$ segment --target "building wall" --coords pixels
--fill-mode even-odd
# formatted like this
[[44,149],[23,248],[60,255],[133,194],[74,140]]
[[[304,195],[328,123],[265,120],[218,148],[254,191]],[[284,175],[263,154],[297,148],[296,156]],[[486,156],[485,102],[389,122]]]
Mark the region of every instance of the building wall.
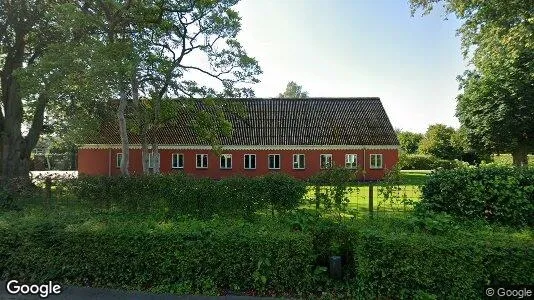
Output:
[[[360,150],[234,150],[221,152],[225,154],[232,154],[232,169],[220,169],[219,156],[209,150],[175,150],[161,149],[160,154],[160,168],[162,173],[184,172],[190,174],[218,179],[237,174],[248,176],[257,176],[266,174],[271,171],[287,173],[297,178],[305,179],[320,171],[320,154],[331,154],[334,165],[345,165],[345,154],[357,154],[358,166],[365,166],[365,175],[360,178],[367,180],[380,180],[384,175],[386,170],[391,169],[398,161],[398,150],[392,149]],[[80,174],[97,175],[120,175],[120,169],[116,164],[117,153],[121,153],[120,149],[82,149],[78,153],[78,170]],[[130,149],[129,168],[131,174],[142,174],[141,149]],[[279,170],[268,170],[268,154],[280,154],[281,165]],[[370,154],[383,154],[383,169],[370,169]],[[172,153],[184,153],[184,169],[172,169]],[[305,154],[305,170],[293,170],[293,154]],[[244,169],[244,154],[256,154],[256,169],[250,170]],[[196,154],[208,154],[208,169],[196,169]]]

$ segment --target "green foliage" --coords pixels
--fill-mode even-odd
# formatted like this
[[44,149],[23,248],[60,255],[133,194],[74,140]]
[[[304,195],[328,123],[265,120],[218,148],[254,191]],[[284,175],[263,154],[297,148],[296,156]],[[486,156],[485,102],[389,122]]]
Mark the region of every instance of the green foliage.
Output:
[[406,193],[402,191],[403,187],[402,188],[403,180],[402,175],[398,166],[396,166],[392,169],[388,170],[381,183],[377,188],[378,190],[378,194],[382,196],[378,202],[377,209],[378,211],[385,203],[391,207],[395,207],[399,209],[408,206],[412,206],[415,199],[410,198]]
[[279,98],[308,98],[308,92],[302,90],[304,88],[296,83],[297,82],[289,81],[286,87],[286,90],[278,95]]
[[464,57],[469,59],[473,67],[459,77],[461,93],[457,98],[457,115],[461,123],[466,129],[467,136],[474,148],[480,151],[507,152],[514,154],[514,165],[526,164],[526,156],[534,147],[534,128],[531,120],[534,113],[534,85],[532,85],[532,75],[534,71],[534,45],[532,36],[534,35],[532,2],[520,0],[498,1],[442,0],[433,1],[421,0],[411,0],[412,15],[419,8],[426,14],[439,3],[443,4],[447,12],[455,14],[463,23],[458,32],[461,37]]
[[177,215],[188,215],[205,218],[218,214],[234,215],[250,218],[259,210],[271,207],[273,211],[285,211],[297,208],[306,192],[306,184],[287,175],[279,174],[272,174],[261,177],[252,178],[241,176],[230,177],[218,181],[206,178],[197,178],[181,174],[171,175],[151,175],[126,177],[120,176],[113,177],[103,176],[82,176],[76,179],[67,180],[59,183],[60,188],[68,193],[59,197],[70,197],[91,207],[107,209],[116,209],[124,211],[141,211],[162,213],[168,216]]
[[454,137],[456,133],[455,129],[451,127],[446,126],[442,124],[433,124],[435,125],[430,125],[421,142],[419,148],[421,153],[431,155],[443,159],[452,159],[459,158],[461,154],[462,150],[455,141]]
[[467,163],[456,160],[450,160],[440,159],[430,155],[414,155],[400,154],[399,161],[398,165],[400,169],[405,170],[424,170],[447,169],[452,169],[462,167],[467,165]]
[[402,153],[413,154],[417,153],[419,148],[419,145],[424,136],[423,134],[406,131],[399,131],[398,130],[397,135]]
[[431,174],[422,189],[423,200],[417,205],[417,209],[424,211],[445,212],[457,217],[468,219],[484,219],[490,222],[495,222],[515,226],[534,226],[534,178],[534,168],[517,168],[505,166],[483,165],[484,166],[449,170],[442,170]]
[[273,211],[285,212],[287,211],[296,209],[302,202],[303,197],[307,191],[307,186],[306,182],[298,180],[284,173],[269,173],[261,178],[259,181],[263,186],[264,196],[268,201]]
[[78,223],[42,219],[24,224],[20,223],[0,227],[0,273],[2,279],[13,278],[28,282],[46,282],[50,280],[64,284],[73,285],[143,290],[168,293],[216,295],[226,290],[238,293],[253,291],[264,294],[268,291],[297,294],[310,288],[312,279],[313,252],[312,241],[308,235],[296,232],[284,231],[275,226],[216,220],[208,222],[185,221],[156,223],[137,218],[132,220],[116,222],[117,217]]
[[315,197],[314,201],[317,210],[321,208],[327,211],[331,211],[334,210],[338,212],[345,212],[350,201],[348,197],[349,193],[359,188],[353,184],[357,181],[358,172],[357,171],[338,166],[334,166],[330,168],[322,170],[310,178],[309,181],[314,187]]
[[[433,229],[433,234],[427,234],[427,228],[412,227],[410,234],[410,226],[400,229],[405,223],[395,222],[389,225],[361,230],[354,249],[358,265],[356,277],[361,280],[360,284],[368,294],[366,298],[403,299],[476,299],[481,297],[484,285],[491,284],[520,284],[526,282],[534,282],[534,273],[525,270],[534,267],[534,244],[531,232],[523,234],[502,232],[498,233],[476,226],[465,227],[451,231],[445,227],[441,230]],[[443,218],[436,221],[437,225],[429,228],[436,228],[448,223]]]
[[[314,211],[293,211],[280,217],[258,219],[253,222],[245,222],[240,218],[214,218],[208,222],[184,218],[162,219],[154,215],[122,212],[58,211],[51,213],[34,210],[26,210],[22,212],[0,214],[0,279],[13,278],[29,282],[46,282],[50,280],[62,284],[149,291],[165,293],[219,295],[230,292],[239,294],[270,295],[307,299],[319,296],[330,298],[389,299],[478,298],[485,284],[521,284],[534,282],[534,237],[531,230],[515,230],[488,225],[455,223],[452,218],[444,214],[413,216],[407,219],[390,217],[336,221],[322,217]],[[342,256],[343,276],[339,281],[328,277],[328,258],[332,255]]]

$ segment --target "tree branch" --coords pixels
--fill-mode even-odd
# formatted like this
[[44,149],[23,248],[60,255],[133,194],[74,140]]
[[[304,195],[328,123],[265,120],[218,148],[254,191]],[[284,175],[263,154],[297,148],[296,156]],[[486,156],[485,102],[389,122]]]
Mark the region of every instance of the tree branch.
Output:
[[32,124],[27,136],[25,137],[26,145],[26,149],[27,153],[33,149],[37,143],[43,128],[44,116],[46,105],[48,101],[48,96],[44,93],[39,95],[37,100],[37,104],[35,112],[33,117]]

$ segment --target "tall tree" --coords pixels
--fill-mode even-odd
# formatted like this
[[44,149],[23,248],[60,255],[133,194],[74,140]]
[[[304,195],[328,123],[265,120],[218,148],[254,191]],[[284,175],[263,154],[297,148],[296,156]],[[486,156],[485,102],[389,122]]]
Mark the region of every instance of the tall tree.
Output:
[[432,155],[439,158],[446,159],[459,159],[462,153],[462,150],[455,141],[455,136],[456,132],[454,128],[441,124],[435,124],[429,126],[426,133],[421,141],[419,148],[422,153]]
[[284,92],[279,94],[278,98],[308,98],[308,92],[304,91],[302,86],[297,84],[296,82],[290,81],[288,83]]
[[401,150],[402,151],[409,154],[413,154],[417,153],[419,146],[420,143],[424,136],[424,135],[420,133],[416,133],[408,131],[397,131],[397,135],[399,142]]
[[479,150],[503,152],[512,152],[514,165],[526,165],[528,161],[527,154],[534,150],[534,7],[533,1],[515,0],[488,0],[484,1],[466,0],[411,0],[412,14],[420,8],[426,14],[440,2],[448,13],[454,14],[464,22],[459,30],[462,40],[463,54],[471,63],[473,68],[465,72],[459,79],[462,92],[457,98],[457,116],[464,127],[471,144]]
[[65,94],[62,90],[72,78],[66,75],[66,70],[76,68],[81,57],[75,57],[69,53],[69,45],[76,45],[83,33],[83,26],[65,26],[77,18],[72,14],[76,5],[62,1],[26,0],[0,0],[0,60],[1,64],[0,79],[0,171],[0,180],[20,177],[28,179],[31,151],[35,146],[44,127],[44,122],[47,110],[56,105],[60,105],[62,98]]

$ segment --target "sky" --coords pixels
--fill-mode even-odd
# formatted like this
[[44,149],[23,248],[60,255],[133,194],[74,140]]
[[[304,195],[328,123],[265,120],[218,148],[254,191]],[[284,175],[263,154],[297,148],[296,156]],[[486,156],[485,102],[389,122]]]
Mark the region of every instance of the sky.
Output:
[[411,18],[408,0],[243,0],[234,7],[242,17],[242,29],[238,37],[248,54],[257,59],[264,73],[259,78],[261,82],[252,86],[257,97],[275,97],[284,90],[288,81],[295,81],[308,91],[310,97],[380,97],[394,127],[417,132],[425,132],[430,124],[441,123],[458,128],[459,122],[454,115],[458,90],[456,76],[462,74],[467,65],[461,56],[460,39],[455,33],[461,22],[453,16],[445,16],[439,9],[424,17],[419,13]]

